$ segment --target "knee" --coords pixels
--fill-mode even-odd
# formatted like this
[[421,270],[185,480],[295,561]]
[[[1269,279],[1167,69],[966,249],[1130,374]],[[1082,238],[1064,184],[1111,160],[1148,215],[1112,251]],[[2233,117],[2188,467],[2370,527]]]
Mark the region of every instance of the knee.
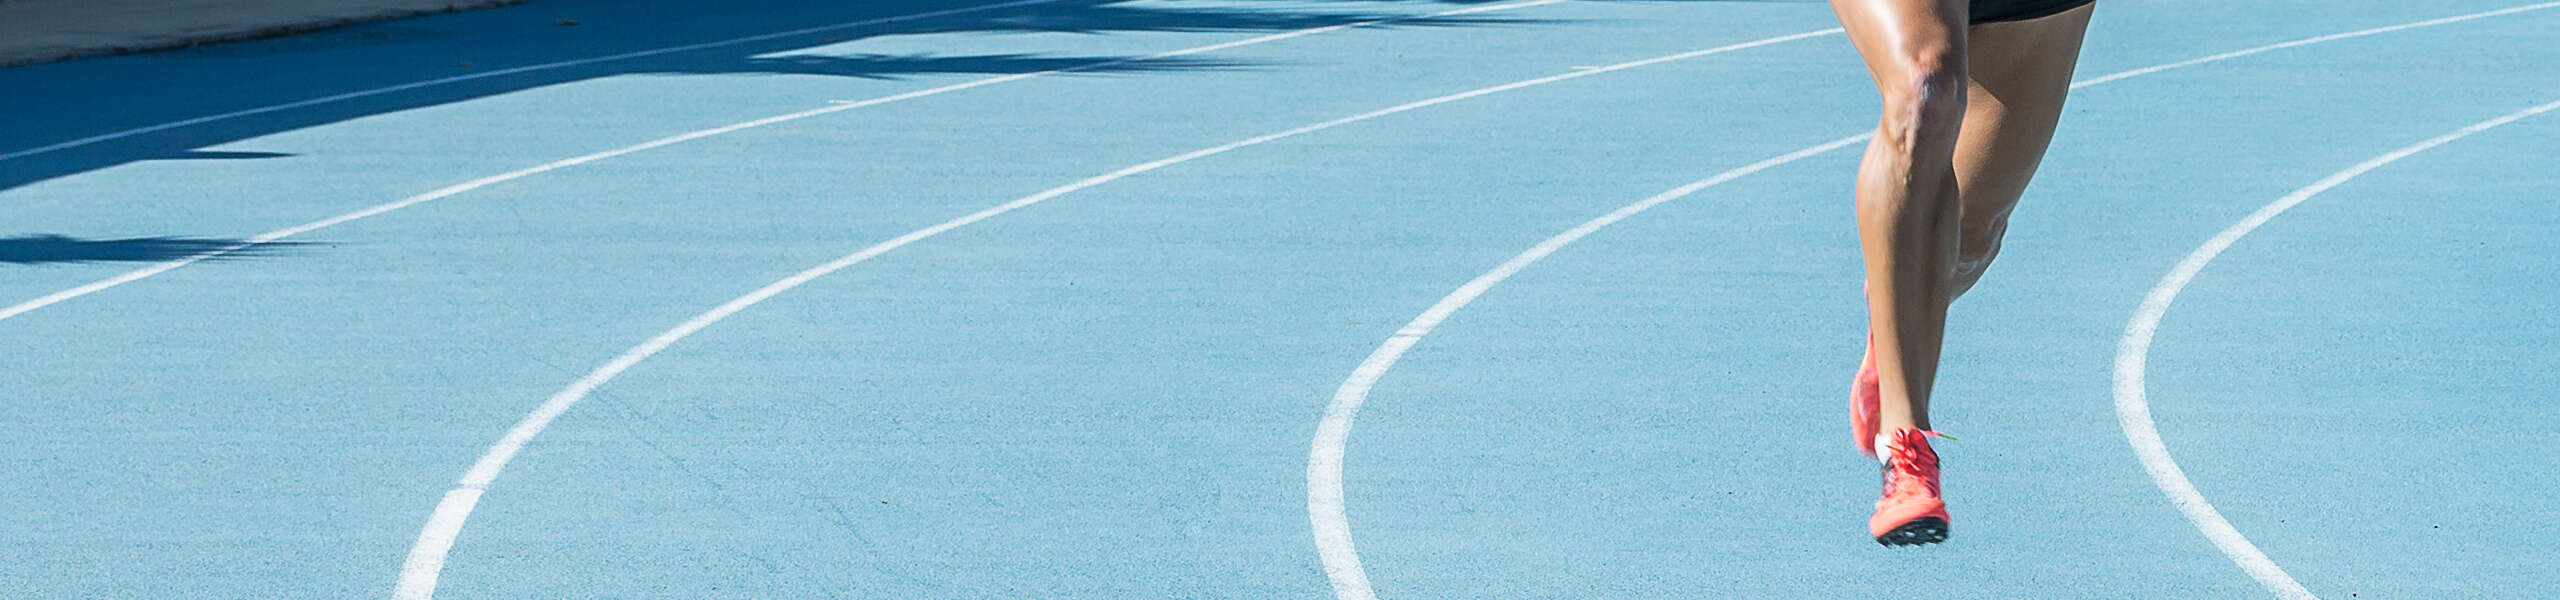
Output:
[[1978,277],[1999,254],[2007,223],[2004,216],[1986,225],[1978,224],[1968,221],[1960,229],[1956,260],[1953,270],[1955,275],[1960,281],[1970,277]]
[[1966,73],[1962,54],[1952,49],[1934,49],[1905,53],[1896,75],[1880,82],[1884,111],[1878,134],[1884,144],[1913,155],[1932,156],[1951,154],[1966,108]]

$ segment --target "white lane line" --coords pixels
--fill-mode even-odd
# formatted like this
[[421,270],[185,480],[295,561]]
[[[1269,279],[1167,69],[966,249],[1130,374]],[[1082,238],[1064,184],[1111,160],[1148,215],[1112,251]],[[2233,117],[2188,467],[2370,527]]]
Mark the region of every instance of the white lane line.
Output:
[[1533,0],[1311,28],[1131,58],[1117,59],[1058,69],[1000,76],[856,101],[834,101],[828,106],[681,134],[616,149],[589,154],[465,182],[333,217],[261,234],[234,245],[153,264],[81,286],[70,288],[0,309],[1,321],[50,305],[150,277],[194,263],[296,235],[429,202],[500,183],[568,167],[738,131],[844,111],[1038,77],[1106,68],[1116,65],[1218,51],[1341,30],[1420,19],[1505,10],[1559,3],[1566,0]]
[[2546,2],[2454,16],[2304,39],[2258,47],[2118,73],[2082,82],[2081,85],[2094,85],[2111,81],[2270,51],[2345,39],[2440,25],[2559,7],[2560,2]]
[[2219,549],[2274,594],[2288,600],[2316,600],[2316,596],[2297,582],[2250,542],[2207,501],[2173,459],[2158,432],[2147,401],[2145,381],[2147,358],[2157,327],[2174,300],[2202,269],[2238,240],[2275,217],[2317,195],[2375,169],[2407,157],[2477,133],[2560,108],[2560,102],[2552,102],[2485,121],[2359,163],[2273,201],[2210,238],[2181,261],[2151,289],[2125,329],[2115,361],[2114,382],[2115,407],[2123,433],[2153,481],[2169,499]]
[[[1377,598],[1358,556],[1349,527],[1342,478],[1348,435],[1373,386],[1410,348],[1451,315],[1503,281],[1554,252],[1602,228],[1664,203],[1750,174],[1866,141],[1873,134],[1862,133],[1786,153],[1687,184],[1619,209],[1551,237],[1461,286],[1420,314],[1374,350],[1345,380],[1325,409],[1311,444],[1308,471],[1308,505],[1312,532],[1325,571],[1339,600],[1373,600]],[[2074,89],[2280,49],[2558,6],[2560,2],[2548,3],[2297,40],[2116,73],[2072,83]]]
[[0,162],[133,136],[248,116],[277,112],[354,99],[467,81],[590,64],[729,46],[848,29],[1002,9],[1059,2],[1063,0],[1018,0],[1009,2],[847,22],[737,38],[580,59],[531,65],[413,82],[170,122],[81,138],[29,149],[0,154]]
[[[1260,144],[1427,107],[1512,90],[1731,51],[1839,33],[1835,28],[1775,37],[1538,78],[1447,95],[1247,139],[1140,164],[1057,187],[906,234],[800,272],[722,304],[628,350],[558,392],[517,423],[473,465],[437,505],[403,565],[395,597],[401,600],[430,599],[451,547],[487,486],[524,446],[586,395],[631,367],[704,328],[785,291],[917,241],[1063,195],[1176,164]],[[1432,15],[1458,14],[1559,3],[1566,0],[1538,0],[1530,2],[1483,6]],[[1375,23],[1323,27],[1325,31]]]

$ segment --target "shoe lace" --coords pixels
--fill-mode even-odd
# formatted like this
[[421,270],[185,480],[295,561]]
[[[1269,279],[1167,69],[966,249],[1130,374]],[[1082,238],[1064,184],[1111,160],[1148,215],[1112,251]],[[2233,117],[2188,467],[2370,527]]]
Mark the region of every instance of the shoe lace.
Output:
[[1940,493],[1938,456],[1927,446],[1926,437],[1947,437],[1934,431],[1906,429],[1896,433],[1894,442],[1890,445],[1884,477],[1884,495],[1891,497],[1917,495],[1936,498]]

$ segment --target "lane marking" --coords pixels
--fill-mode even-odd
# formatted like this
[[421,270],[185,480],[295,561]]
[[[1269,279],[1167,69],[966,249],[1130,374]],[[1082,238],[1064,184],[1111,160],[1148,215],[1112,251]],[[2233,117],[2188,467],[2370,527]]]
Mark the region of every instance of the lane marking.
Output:
[[2304,39],[2196,58],[2189,60],[2122,72],[2082,82],[2081,85],[2094,85],[2127,78],[2282,49],[2406,30],[2560,7],[2560,1],[2539,3],[2415,22]]
[[[706,311],[628,350],[554,394],[505,433],[497,443],[490,447],[439,501],[404,562],[394,597],[400,600],[429,600],[451,549],[487,487],[522,448],[580,400],[621,373],[704,328],[790,289],[917,241],[1063,195],[1157,169],[1260,144],[1427,107],[1502,92],[1707,55],[1839,33],[1835,28],[1769,38],[1538,78],[1447,95],[1247,139],[1140,164],[1051,189],[902,235],[779,280]],[[1538,0],[1476,7],[1423,15],[1324,27],[1257,39],[1264,41],[1403,20],[1556,4],[1566,0]],[[1246,44],[1238,42],[1202,48],[1228,48]]]
[[1308,486],[1310,518],[1322,563],[1339,599],[1372,600],[1376,598],[1358,558],[1348,526],[1341,477],[1346,442],[1354,418],[1375,382],[1414,344],[1450,316],[1498,284],[1554,252],[1594,232],[1660,204],[1750,174],[1865,141],[1871,134],[1860,134],[1777,156],[1676,188],[1616,210],[1553,236],[1461,286],[1405,325],[1363,361],[1337,391],[1320,422],[1310,452]]
[[757,42],[848,29],[1025,6],[1056,3],[1063,0],[1018,0],[1009,2],[847,22],[723,40],[525,66],[406,83],[176,121],[92,136],[1,154],[0,161],[4,161],[78,147],[116,139],[219,121],[460,82],[539,71]]
[[1205,53],[1342,30],[1421,19],[1523,8],[1559,3],[1567,0],[1533,0],[1317,27],[1137,57],[1096,62],[1072,67],[993,77],[863,100],[830,102],[828,106],[681,134],[611,150],[597,152],[465,182],[364,209],[251,237],[237,244],[153,264],[84,285],[66,289],[0,309],[0,321],[51,305],[147,278],[200,261],[237,252],[250,247],[468,192],[476,189],[550,171],[723,134],[822,115],[1038,77],[1106,68],[1129,63]]
[[2298,583],[2248,540],[2209,503],[2173,459],[2158,432],[2147,401],[2145,379],[2148,353],[2160,322],[2176,297],[2207,265],[2237,241],[2275,217],[2312,198],[2365,173],[2407,157],[2477,133],[2560,108],[2560,102],[2552,102],[2485,121],[2359,163],[2273,201],[2210,238],[2182,260],[2151,289],[2125,329],[2115,361],[2114,381],[2115,409],[2125,438],[2158,488],[2215,546],[2276,596],[2290,600],[2316,600],[2316,596]]
[[[1818,144],[1726,171],[1620,208],[1547,239],[1460,286],[1397,331],[1362,361],[1338,388],[1320,420],[1310,446],[1308,472],[1308,504],[1312,533],[1325,571],[1339,600],[1377,600],[1358,555],[1349,529],[1342,475],[1348,436],[1359,410],[1376,384],[1406,352],[1449,317],[1494,287],[1532,264],[1598,230],[1669,201],[1764,170],[1867,141],[1874,134],[1864,133]],[[2106,83],[2280,49],[2560,6],[2560,1],[2296,40],[2116,73],[2071,83],[2074,90]],[[2267,561],[2263,566],[2290,584],[2283,572]],[[2242,566],[2256,576],[2262,572],[2243,561]],[[2248,543],[2233,530],[2231,537],[2244,546]]]

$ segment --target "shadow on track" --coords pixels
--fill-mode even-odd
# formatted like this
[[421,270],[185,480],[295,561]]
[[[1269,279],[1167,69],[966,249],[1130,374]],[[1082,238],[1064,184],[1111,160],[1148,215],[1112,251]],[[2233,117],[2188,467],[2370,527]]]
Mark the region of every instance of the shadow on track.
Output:
[[[826,3],[774,0],[707,3],[666,0],[561,0],[325,30],[307,34],[133,55],[0,69],[0,88],[25,91],[0,97],[0,153],[141,127],[419,81],[939,10],[993,4],[999,0],[888,0]],[[201,152],[196,149],[280,132],[582,80],[633,74],[793,74],[885,79],[931,74],[1015,74],[1132,58],[1128,56],[777,54],[870,37],[943,33],[1273,32],[1384,19],[1407,13],[1377,10],[1384,2],[1358,2],[1370,8],[1193,6],[1120,0],[1068,0],[1039,4],[483,78],[209,122],[0,161],[0,190],[140,160],[175,158],[257,158],[260,153]],[[1247,67],[1232,61],[1186,58],[1131,62],[1087,73],[1136,73]],[[1392,27],[1435,27],[1536,23],[1488,15],[1402,20]],[[1439,0],[1433,3],[1477,3],[1473,0]]]
[[0,238],[0,264],[46,264],[112,262],[159,262],[239,248],[206,260],[225,260],[271,256],[281,251],[309,244],[293,242],[274,242],[241,247],[244,240],[176,237],[158,237],[88,240],[52,234]]

